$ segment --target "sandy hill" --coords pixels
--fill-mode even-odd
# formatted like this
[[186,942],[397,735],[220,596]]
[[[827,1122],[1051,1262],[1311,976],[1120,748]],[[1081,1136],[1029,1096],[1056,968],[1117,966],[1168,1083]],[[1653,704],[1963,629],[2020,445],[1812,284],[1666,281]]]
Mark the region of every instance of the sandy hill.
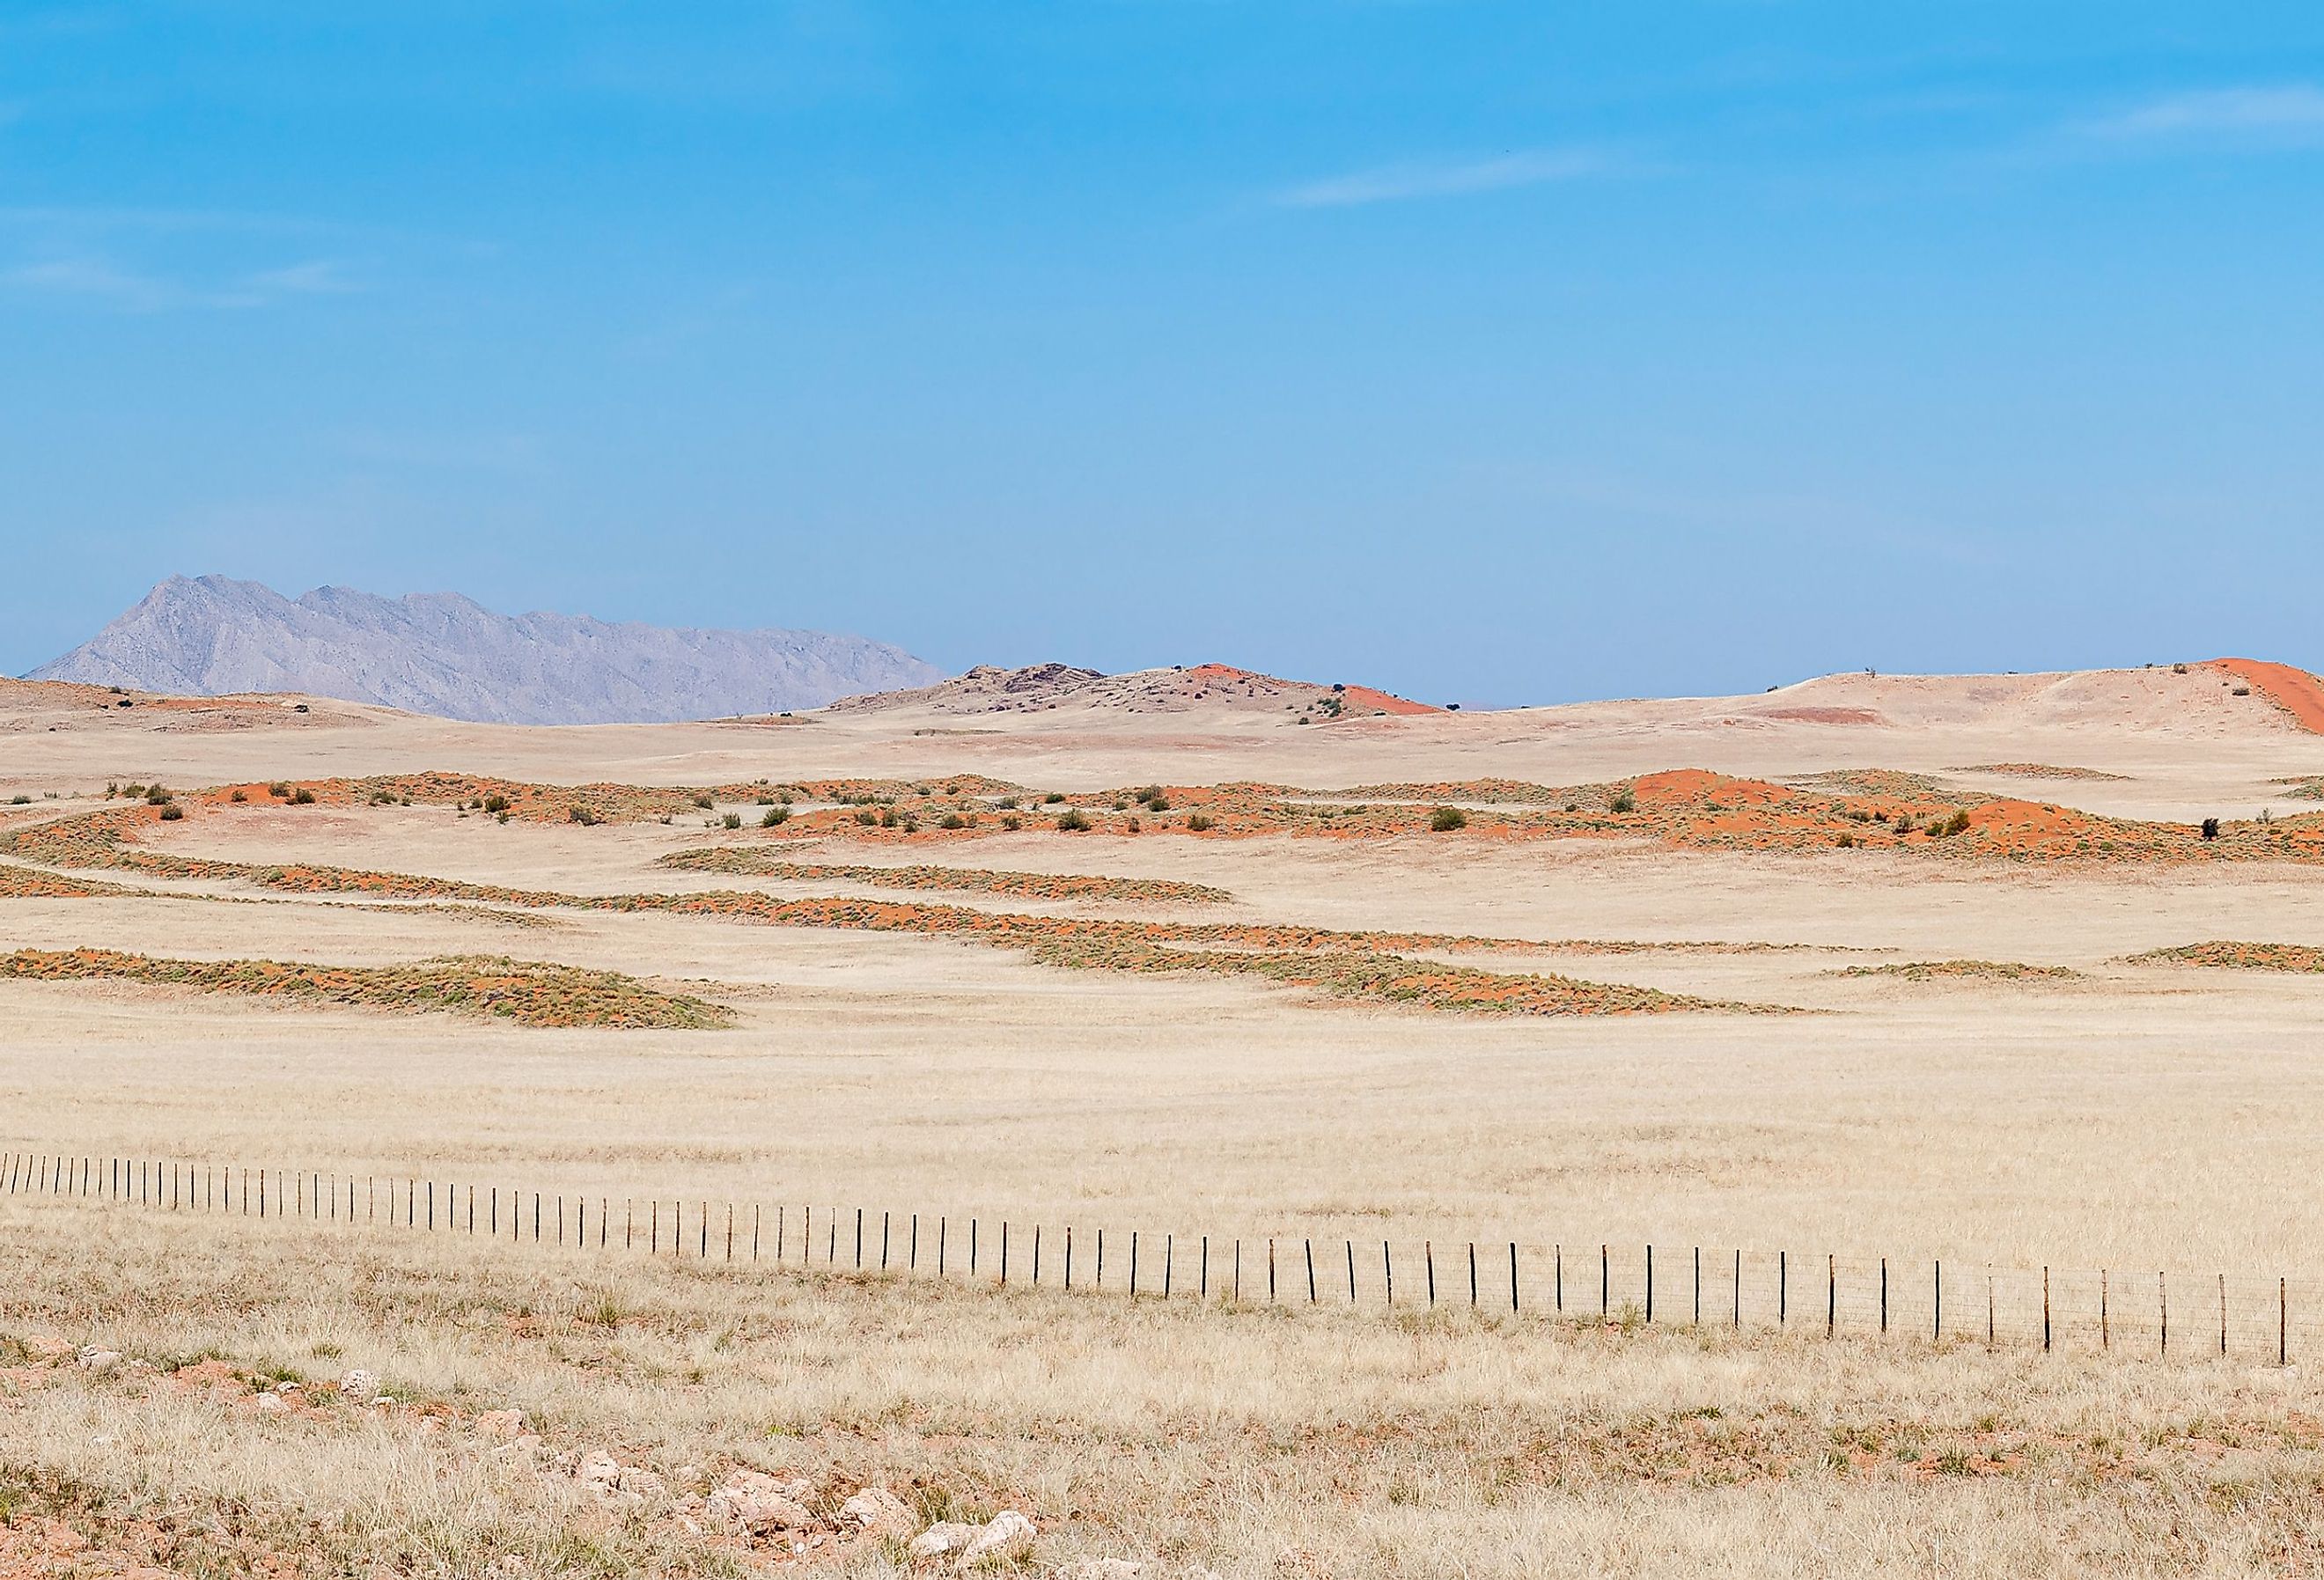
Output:
[[1576,716],[1628,713],[1644,724],[1811,725],[1914,730],[2094,728],[2211,735],[2263,732],[2324,732],[2324,681],[2294,667],[2236,658],[2143,668],[2004,675],[1894,675],[1858,672],[1823,676],[1754,697],[1594,703],[1527,713]]
[[468,721],[516,724],[666,722],[817,707],[844,693],[927,684],[938,671],[899,648],[853,636],[775,629],[743,632],[664,628],[549,613],[502,615],[453,593],[384,598],[346,588],[322,587],[291,600],[256,582],[172,577],[81,647],[33,671],[29,679],[77,681],[187,695],[294,691]]
[[1015,669],[981,666],[934,686],[843,698],[830,705],[834,714],[872,714],[914,711],[952,716],[1091,711],[1189,715],[1286,715],[1319,722],[1354,717],[1433,715],[1443,710],[1360,685],[1295,681],[1216,663],[1110,674],[1055,663]]

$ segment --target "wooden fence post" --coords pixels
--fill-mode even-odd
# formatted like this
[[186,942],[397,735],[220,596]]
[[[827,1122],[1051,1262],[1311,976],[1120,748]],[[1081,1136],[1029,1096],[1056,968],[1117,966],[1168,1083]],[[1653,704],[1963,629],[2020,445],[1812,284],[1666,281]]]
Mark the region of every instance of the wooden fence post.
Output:
[[1645,1321],[1650,1325],[1653,1320],[1654,1300],[1654,1263],[1652,1244],[1648,1243],[1645,1248]]
[[1308,1286],[1310,1294],[1311,1307],[1318,1302],[1314,1264],[1312,1244],[1312,1237],[1303,1241],[1305,1257]]
[[1384,1307],[1393,1308],[1393,1272],[1389,1242],[1384,1239],[1383,1247],[1384,1287],[1385,1290]]
[[2227,1354],[2228,1346],[2228,1321],[2225,1274],[2218,1275],[2218,1305],[2220,1322],[2219,1352],[2223,1357]]
[[1601,1242],[1601,1322],[1610,1314],[1610,1266],[1609,1247]]
[[2288,1366],[2288,1280],[2279,1276],[2279,1368]]
[[1932,1341],[1941,1341],[1942,1301],[1941,1260],[1938,1259],[1934,1264],[1932,1314]]
[[1508,1245],[1509,1267],[1511,1292],[1511,1307],[1513,1314],[1519,1310],[1519,1276],[1517,1249],[1517,1243],[1511,1242]]
[[2158,1295],[2160,1317],[2160,1352],[2167,1356],[2168,1351],[2168,1324],[2167,1276],[2165,1272],[2158,1270]]
[[1741,1326],[1742,1285],[1742,1253],[1739,1248],[1734,1250],[1733,1308],[1733,1328],[1739,1333]]
[[1354,1266],[1352,1252],[1352,1243],[1351,1239],[1345,1242],[1345,1255],[1348,1281],[1348,1290],[1350,1302],[1352,1307],[1357,1299]]
[[1828,1253],[1828,1314],[1827,1338],[1836,1335],[1836,1307],[1837,1299],[1836,1288],[1836,1254]]
[[1133,1230],[1130,1242],[1130,1253],[1129,1297],[1133,1302],[1137,1294],[1139,1235],[1139,1231]]
[[2045,1354],[2051,1353],[2052,1344],[2051,1287],[2050,1269],[2045,1265],[2043,1270],[2043,1346]]
[[1433,1242],[1424,1241],[1424,1251],[1428,1305],[1432,1309],[1435,1303],[1435,1286],[1433,1260]]
[[2110,1325],[2108,1276],[2107,1270],[2101,1268],[2101,1336],[2102,1351],[2110,1351]]
[[1880,1286],[1879,1330],[1884,1335],[1888,1330],[1888,1273],[1887,1260],[1884,1255],[1880,1260]]

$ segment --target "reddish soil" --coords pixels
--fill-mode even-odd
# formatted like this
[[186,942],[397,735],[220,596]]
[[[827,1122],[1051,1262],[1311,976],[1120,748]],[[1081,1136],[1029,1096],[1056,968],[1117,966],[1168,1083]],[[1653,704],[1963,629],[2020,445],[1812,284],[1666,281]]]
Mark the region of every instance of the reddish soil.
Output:
[[2292,717],[2304,730],[2324,735],[2324,680],[2314,674],[2287,664],[2244,659],[2226,658],[2211,661],[2210,665],[2248,683],[2256,691]]

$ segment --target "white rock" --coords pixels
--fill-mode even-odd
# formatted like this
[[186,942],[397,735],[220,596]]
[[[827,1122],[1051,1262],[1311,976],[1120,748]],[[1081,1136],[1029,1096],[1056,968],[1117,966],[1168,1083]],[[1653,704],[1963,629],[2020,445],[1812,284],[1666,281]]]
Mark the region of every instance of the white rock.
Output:
[[288,1400],[279,1394],[270,1392],[257,1395],[255,1399],[255,1407],[261,1414],[286,1413],[290,1408]]
[[355,1368],[348,1371],[339,1380],[338,1388],[342,1396],[359,1402],[368,1402],[378,1397],[380,1390],[379,1381],[375,1374],[367,1369]]
[[844,1502],[838,1513],[842,1525],[857,1531],[903,1538],[909,1536],[916,1522],[911,1510],[885,1486],[874,1486],[862,1490]]
[[583,1455],[573,1472],[575,1478],[586,1483],[611,1488],[618,1483],[621,1468],[612,1455],[601,1450],[593,1450]]
[[503,1439],[514,1439],[522,1434],[522,1417],[520,1411],[510,1409],[483,1412],[475,1419],[474,1428],[479,1436]]
[[78,1363],[82,1369],[97,1372],[108,1372],[121,1366],[124,1358],[121,1352],[95,1345],[82,1347],[78,1355]]
[[1030,1549],[1038,1530],[1029,1518],[1016,1511],[1003,1511],[977,1532],[962,1554],[959,1563],[964,1568],[989,1558],[1008,1557]]
[[802,1501],[812,1492],[812,1484],[801,1479],[785,1482],[761,1472],[739,1469],[710,1494],[706,1502],[706,1513],[715,1520],[738,1525],[752,1535],[779,1530],[809,1530],[819,1523]]
[[914,1557],[937,1557],[966,1548],[980,1533],[977,1527],[956,1521],[945,1521],[932,1525],[908,1543],[908,1553]]

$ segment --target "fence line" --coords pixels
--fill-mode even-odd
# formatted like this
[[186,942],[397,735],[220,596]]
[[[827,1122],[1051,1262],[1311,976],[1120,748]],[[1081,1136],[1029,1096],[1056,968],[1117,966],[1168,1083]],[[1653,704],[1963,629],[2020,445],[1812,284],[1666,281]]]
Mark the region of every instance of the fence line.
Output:
[[[1881,1335],[2165,1356],[2238,1355],[2289,1365],[2294,1351],[2324,1347],[2324,1282],[2215,1272],[2195,1278],[2192,1314],[2183,1294],[2174,1325],[2169,1270],[2134,1273],[2114,1269],[1987,1264],[1964,1282],[1959,1265],[1824,1253],[1825,1267],[1803,1273],[1788,1250],[1684,1247],[1675,1298],[1652,1243],[1633,1249],[1599,1243],[1596,1289],[1570,1298],[1563,1241],[1543,1245],[1466,1242],[1465,1306],[1480,1312],[1526,1313],[1624,1326],[1715,1325],[1770,1330]],[[895,1252],[895,1213],[879,1209],[876,1255],[867,1244],[867,1209],[801,1204],[798,1234],[791,1235],[788,1204],[766,1205],[748,1202],[748,1236],[738,1236],[738,1203],[650,1196],[641,1236],[637,1197],[622,1197],[619,1243],[611,1234],[615,1198],[402,1176],[359,1176],[221,1163],[11,1151],[5,1159],[5,1194],[140,1206],[169,1212],[372,1227],[383,1223],[419,1233],[687,1260],[816,1269],[899,1278],[954,1278],[949,1214],[936,1215],[934,1274],[921,1268],[922,1213],[909,1213],[902,1254]],[[1398,1295],[1394,1239],[1379,1240],[1376,1279],[1360,1268],[1358,1241],[1343,1234],[1318,1270],[1316,1235],[1297,1237],[1299,1280],[1279,1282],[1278,1256],[1291,1237],[1265,1237],[1265,1305],[1367,1307],[1409,1313],[1462,1305],[1458,1283],[1441,1300],[1433,1238],[1421,1243],[1422,1293]],[[1148,1234],[1133,1229],[1113,1287],[1128,1298],[1243,1303],[1244,1239],[1221,1236],[1231,1273],[1223,1292],[1213,1292],[1212,1234],[1198,1236],[1192,1289],[1176,1270],[1175,1231],[1163,1234],[1157,1282]],[[1090,1273],[1075,1284],[1075,1226],[1034,1224],[1020,1285],[1108,1293],[1104,1227],[1095,1227]],[[1008,1287],[1012,1249],[1028,1244],[1026,1224],[999,1221],[996,1267],[982,1254],[982,1219],[967,1216],[966,1280]],[[1044,1264],[1043,1234],[1062,1228],[1062,1257]],[[1806,1297],[1815,1316],[1803,1324],[1794,1297]],[[1547,1271],[1547,1298],[1531,1280]]]

